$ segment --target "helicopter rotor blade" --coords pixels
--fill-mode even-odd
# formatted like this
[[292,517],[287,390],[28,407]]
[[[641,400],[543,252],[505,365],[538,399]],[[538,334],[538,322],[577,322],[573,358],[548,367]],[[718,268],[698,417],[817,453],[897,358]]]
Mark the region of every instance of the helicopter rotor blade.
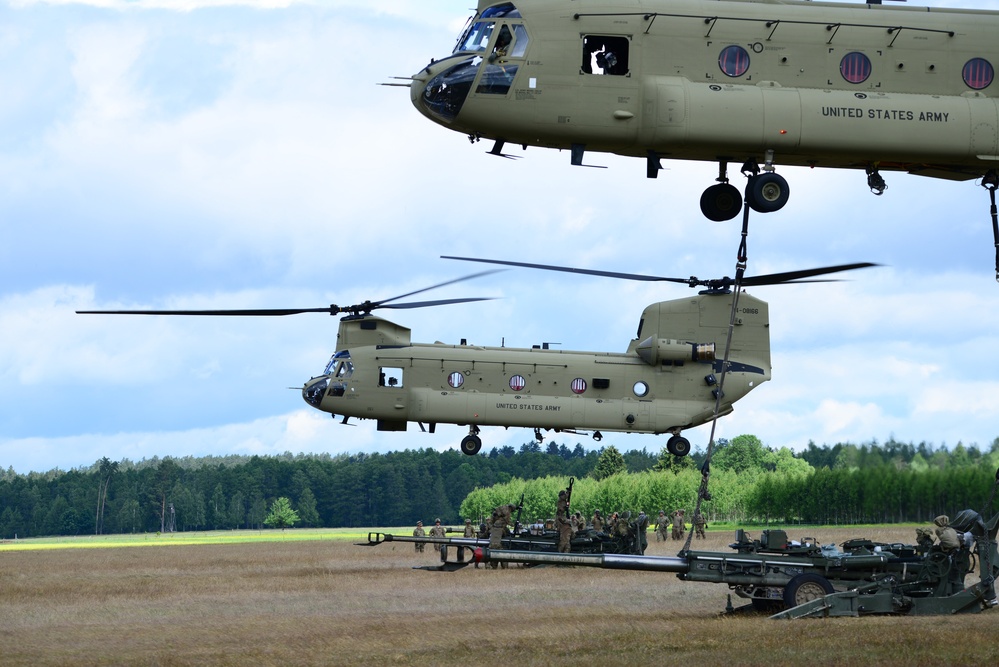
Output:
[[495,269],[477,273],[454,279],[428,287],[417,290],[404,294],[374,302],[372,303],[380,307],[389,307],[383,305],[393,301],[436,289],[442,287],[500,272],[503,271],[500,269]]
[[390,304],[389,302],[449,285],[501,271],[497,269],[482,272],[451,280],[418,290],[379,301],[367,301],[355,305],[343,307],[333,304],[324,307],[269,309],[223,309],[189,310],[77,310],[76,314],[127,315],[207,316],[273,317],[309,313],[325,313],[333,316],[343,313],[350,313],[356,315],[369,313],[377,308],[400,309],[411,309],[492,300],[494,297],[480,297],[460,298]]
[[793,271],[759,276],[745,277],[742,281],[743,286],[775,285],[777,284],[813,282],[835,282],[839,279],[811,280],[802,280],[806,278],[859,269],[879,266],[878,264],[863,262],[841,265]]
[[578,268],[510,261],[451,256],[441,256],[441,258],[462,261],[476,262],[553,271],[630,280],[655,282],[666,281],[687,284],[690,279],[671,278],[628,273]]
[[252,317],[267,316],[282,316],[314,312],[327,313],[333,315],[337,314],[336,305],[316,308],[278,309],[243,309],[199,310],[76,310],[76,314],[129,315],[159,315],[182,316],[248,316]]
[[[675,278],[607,271],[510,261],[451,256],[442,256],[442,258],[463,261],[477,262],[580,274],[649,282],[672,282],[687,285],[691,287],[707,287],[713,289],[724,289],[735,285],[735,279],[727,277],[716,279],[700,279],[694,276],[687,278]],[[757,276],[744,277],[741,282],[742,286],[755,286],[817,282],[837,282],[837,279],[804,280],[807,278],[845,271],[880,266],[876,264],[864,262]]]

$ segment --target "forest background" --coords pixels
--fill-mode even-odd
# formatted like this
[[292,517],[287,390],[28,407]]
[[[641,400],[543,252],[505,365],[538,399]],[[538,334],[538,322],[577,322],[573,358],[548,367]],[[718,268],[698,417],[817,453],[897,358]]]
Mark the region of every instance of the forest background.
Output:
[[[518,450],[507,445],[470,458],[456,451],[410,450],[385,454],[170,458],[115,462],[105,458],[86,469],[19,474],[10,469],[0,473],[0,539],[64,535],[262,528],[272,501],[288,497],[300,517],[300,527],[383,527],[415,525],[417,520],[459,524],[467,517],[477,523],[498,504],[524,502],[524,522],[552,516],[558,492],[574,477],[572,507],[590,517],[594,510],[645,512],[654,518],[659,510],[693,509],[705,454],[699,450],[683,459],[642,449],[621,453],[613,446],[587,451],[580,445],[528,442]],[[712,454],[710,486],[712,500],[701,505],[708,521],[753,524],[793,524],[920,523],[967,508],[981,510],[988,501],[999,463],[999,437],[986,451],[959,443],[952,448],[897,442],[809,446],[800,452],[768,447],[751,434],[718,441]]]

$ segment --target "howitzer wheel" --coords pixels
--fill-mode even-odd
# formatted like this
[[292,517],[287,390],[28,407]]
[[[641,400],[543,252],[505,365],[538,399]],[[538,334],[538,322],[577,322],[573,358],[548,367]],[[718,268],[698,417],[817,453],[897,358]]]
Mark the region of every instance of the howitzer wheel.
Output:
[[825,596],[834,592],[832,584],[823,576],[810,573],[804,573],[793,577],[784,588],[784,605],[789,609]]

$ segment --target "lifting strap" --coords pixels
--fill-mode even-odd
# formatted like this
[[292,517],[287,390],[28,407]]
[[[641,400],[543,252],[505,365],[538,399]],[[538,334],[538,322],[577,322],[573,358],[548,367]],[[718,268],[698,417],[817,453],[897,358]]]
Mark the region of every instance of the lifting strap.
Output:
[[[704,461],[701,468],[702,477],[698,491],[694,517],[700,514],[702,501],[712,499],[708,489],[710,474],[710,463],[715,441],[715,430],[718,422],[726,375],[728,371],[731,347],[738,308],[738,303],[742,288],[742,282],[747,265],[747,245],[750,208],[749,203],[744,203],[743,219],[740,245],[738,250],[731,311],[721,371],[718,381],[717,391],[709,441]],[[682,555],[689,551],[695,531],[693,524],[685,540],[684,545],[678,555]]]

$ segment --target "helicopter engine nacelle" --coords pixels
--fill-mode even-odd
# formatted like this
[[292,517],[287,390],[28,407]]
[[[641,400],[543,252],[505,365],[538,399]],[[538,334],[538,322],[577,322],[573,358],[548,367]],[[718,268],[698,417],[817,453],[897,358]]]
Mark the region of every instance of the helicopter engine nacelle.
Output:
[[669,339],[650,337],[638,344],[636,352],[648,364],[654,366],[664,362],[712,362],[716,359],[714,343],[692,343]]

